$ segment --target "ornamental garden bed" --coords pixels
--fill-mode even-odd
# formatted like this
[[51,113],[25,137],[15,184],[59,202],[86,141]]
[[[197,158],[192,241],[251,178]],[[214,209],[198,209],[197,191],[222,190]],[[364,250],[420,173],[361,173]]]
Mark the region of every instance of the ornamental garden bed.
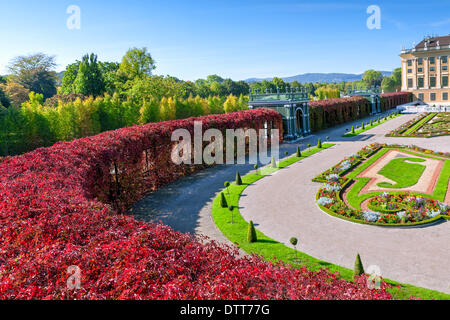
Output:
[[422,137],[429,138],[433,137],[440,136],[450,135],[450,114],[446,113],[424,113],[387,134],[386,137]]
[[388,226],[410,226],[431,223],[443,218],[450,219],[450,194],[449,189],[450,167],[450,155],[419,148],[413,146],[407,147],[403,146],[374,144],[364,148],[357,153],[348,157],[317,177],[312,181],[325,183],[319,190],[317,196],[317,203],[322,210],[333,216],[360,223]]

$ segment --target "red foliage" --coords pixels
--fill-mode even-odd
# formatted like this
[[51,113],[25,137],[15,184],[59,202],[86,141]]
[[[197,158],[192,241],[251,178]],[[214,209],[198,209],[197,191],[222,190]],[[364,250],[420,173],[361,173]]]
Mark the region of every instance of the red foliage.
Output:
[[412,93],[408,92],[392,92],[394,93],[389,93],[381,94],[382,106],[382,111],[383,111],[397,107],[399,105],[405,104],[412,101]]
[[[175,232],[167,226],[140,222],[120,214],[115,210],[139,198],[142,193],[154,189],[198,168],[173,165],[168,159],[172,144],[170,140],[171,132],[178,128],[193,130],[193,119],[175,121],[126,128],[70,142],[61,142],[49,148],[39,149],[21,156],[8,158],[0,164],[0,299],[388,299],[392,297],[385,291],[385,284],[381,290],[368,290],[364,277],[357,283],[350,283],[323,271],[316,273],[304,269],[294,270],[282,265],[275,266],[256,257],[240,258],[233,249]],[[275,127],[281,127],[281,116],[274,111],[259,109],[231,114],[203,117],[204,128],[213,127],[221,129],[243,127],[259,128],[267,121],[273,121]],[[68,269],[73,264],[81,269],[81,288],[74,291],[67,289]]]
[[370,113],[370,103],[366,98],[359,96],[354,96],[349,98],[339,98],[315,101],[310,102],[311,126],[312,131],[316,131],[334,126],[368,116]]

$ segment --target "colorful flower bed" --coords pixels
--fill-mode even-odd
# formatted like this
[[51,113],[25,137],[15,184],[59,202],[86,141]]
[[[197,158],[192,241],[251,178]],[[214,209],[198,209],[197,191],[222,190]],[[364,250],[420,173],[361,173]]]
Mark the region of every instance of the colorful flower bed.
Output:
[[[377,152],[383,145],[376,143],[365,147],[357,152],[356,154],[351,155],[338,163],[334,166],[313,179],[314,182],[327,182],[332,178],[336,178],[336,176],[342,176],[350,170],[356,166],[361,163],[362,160],[369,157],[373,154]],[[344,179],[340,179],[341,182],[346,180]]]
[[417,117],[405,123],[401,126],[399,128],[395,129],[386,135],[388,137],[423,137],[427,138],[439,136],[450,135],[450,115],[445,113],[423,113]]
[[[277,129],[281,126],[281,116],[272,110],[259,109],[231,114],[167,122],[121,129],[74,141],[59,143],[49,148],[42,148],[18,157],[7,158],[0,165],[0,299],[313,299],[391,299],[384,283],[380,290],[368,289],[366,278],[362,277],[355,283],[345,281],[325,271],[315,272],[304,269],[293,269],[281,264],[275,265],[255,257],[240,258],[235,250],[176,232],[164,225],[147,224],[118,213],[128,204],[139,199],[141,195],[202,167],[176,166],[169,160],[172,146],[171,134],[175,129],[184,128],[192,132],[194,120],[202,120],[205,128],[212,127],[222,130],[233,128],[262,128],[266,122],[272,122]],[[67,285],[69,265],[79,267],[81,278],[81,289],[70,290]]]
[[[369,210],[354,209],[342,200],[342,192],[349,185],[352,180],[344,176],[353,168],[382,148],[405,148],[401,146],[383,145],[376,144],[364,148],[356,154],[362,156],[360,157],[353,155],[347,158],[314,179],[315,182],[323,182],[324,184],[319,190],[317,196],[317,204],[326,212],[336,216],[346,218],[356,222],[384,225],[408,225],[434,221],[438,217],[450,218],[450,206],[436,200],[406,192],[398,192],[392,193],[380,192],[380,194],[369,199],[368,204]],[[443,157],[445,156],[450,158],[450,155],[413,146],[407,149],[424,153],[436,155]]]

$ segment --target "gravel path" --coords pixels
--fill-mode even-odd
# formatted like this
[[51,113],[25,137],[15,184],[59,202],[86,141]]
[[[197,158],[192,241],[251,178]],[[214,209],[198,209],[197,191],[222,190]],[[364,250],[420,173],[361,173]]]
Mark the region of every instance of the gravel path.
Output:
[[[342,134],[353,125],[360,125],[362,120],[325,130],[300,142],[303,150],[308,143],[315,145],[320,136],[324,142],[327,135],[336,146],[314,155],[259,181],[247,189],[240,203],[242,216],[248,220],[252,219],[259,225],[258,229],[275,240],[286,243],[290,237],[297,236],[300,241],[299,249],[317,258],[352,269],[356,253],[360,253],[365,266],[378,265],[381,269],[383,276],[396,280],[450,293],[450,276],[446,276],[450,253],[446,244],[450,242],[450,224],[444,223],[423,228],[391,229],[355,224],[332,217],[322,212],[316,205],[314,200],[320,184],[310,182],[313,177],[335,164],[343,158],[374,142],[381,142],[404,144],[414,144],[434,150],[450,152],[449,136],[429,139],[415,138],[385,138],[384,134],[416,116],[414,115],[403,115],[353,138],[341,138]],[[254,168],[250,165],[235,165],[214,167],[181,179],[151,194],[136,204],[130,211],[136,218],[148,221],[161,221],[178,231],[205,235],[214,240],[229,244],[228,240],[218,230],[211,218],[211,202],[223,188],[224,180],[233,181],[237,169],[243,176]],[[299,144],[283,144],[280,148],[280,154],[287,152],[294,153]]]
[[430,226],[411,228],[389,228],[356,224],[332,217],[320,210],[315,203],[315,196],[321,184],[310,182],[312,178],[335,164],[346,156],[354,153],[366,145],[375,142],[395,143],[408,145],[412,144],[438,151],[450,152],[450,137],[439,137],[430,139],[412,138],[387,138],[383,135],[415,116],[407,115],[392,120],[349,140],[341,138],[342,129],[331,130],[327,133],[337,145],[291,166],[270,177],[260,180],[246,189],[240,202],[242,216],[247,220],[252,220],[259,225],[258,229],[273,239],[287,244],[290,237],[299,237],[299,250],[320,259],[352,269],[357,252],[360,253],[364,266],[376,265],[380,268],[383,277],[428,288],[450,293],[450,276],[446,270],[450,261],[450,223],[440,223]]

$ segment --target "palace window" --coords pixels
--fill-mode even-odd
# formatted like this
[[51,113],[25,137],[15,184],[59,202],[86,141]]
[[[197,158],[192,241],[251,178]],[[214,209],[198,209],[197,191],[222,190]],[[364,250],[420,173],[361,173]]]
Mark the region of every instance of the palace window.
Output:
[[423,73],[423,68],[418,68],[418,72],[421,73]]
[[430,72],[434,72],[435,71],[435,67],[430,67]]
[[429,60],[430,65],[431,64],[435,64],[435,57],[430,57]]
[[447,61],[448,57],[446,56],[442,56],[442,60],[441,58],[442,62],[443,63],[447,63],[448,59]]
[[435,101],[436,99],[436,93],[430,93],[430,99],[431,101]]
[[448,76],[443,76],[442,79],[442,86],[447,87],[448,87]]
[[448,99],[448,92],[443,92],[442,96],[442,100],[443,100],[447,101]]
[[448,71],[448,66],[444,66],[446,65],[442,66],[442,70],[444,71]]
[[412,69],[408,69],[408,73],[412,73]]
[[418,65],[423,65],[423,58],[418,58]]
[[418,80],[418,86],[419,88],[423,88],[424,86],[424,79],[423,77],[419,77]]
[[412,60],[407,60],[407,64],[409,67],[412,66]]
[[424,100],[424,93],[419,93],[418,95],[418,99],[422,101]]
[[436,85],[436,77],[430,77],[430,87],[435,87]]
[[412,88],[413,86],[413,79],[409,78],[408,81],[408,88]]

